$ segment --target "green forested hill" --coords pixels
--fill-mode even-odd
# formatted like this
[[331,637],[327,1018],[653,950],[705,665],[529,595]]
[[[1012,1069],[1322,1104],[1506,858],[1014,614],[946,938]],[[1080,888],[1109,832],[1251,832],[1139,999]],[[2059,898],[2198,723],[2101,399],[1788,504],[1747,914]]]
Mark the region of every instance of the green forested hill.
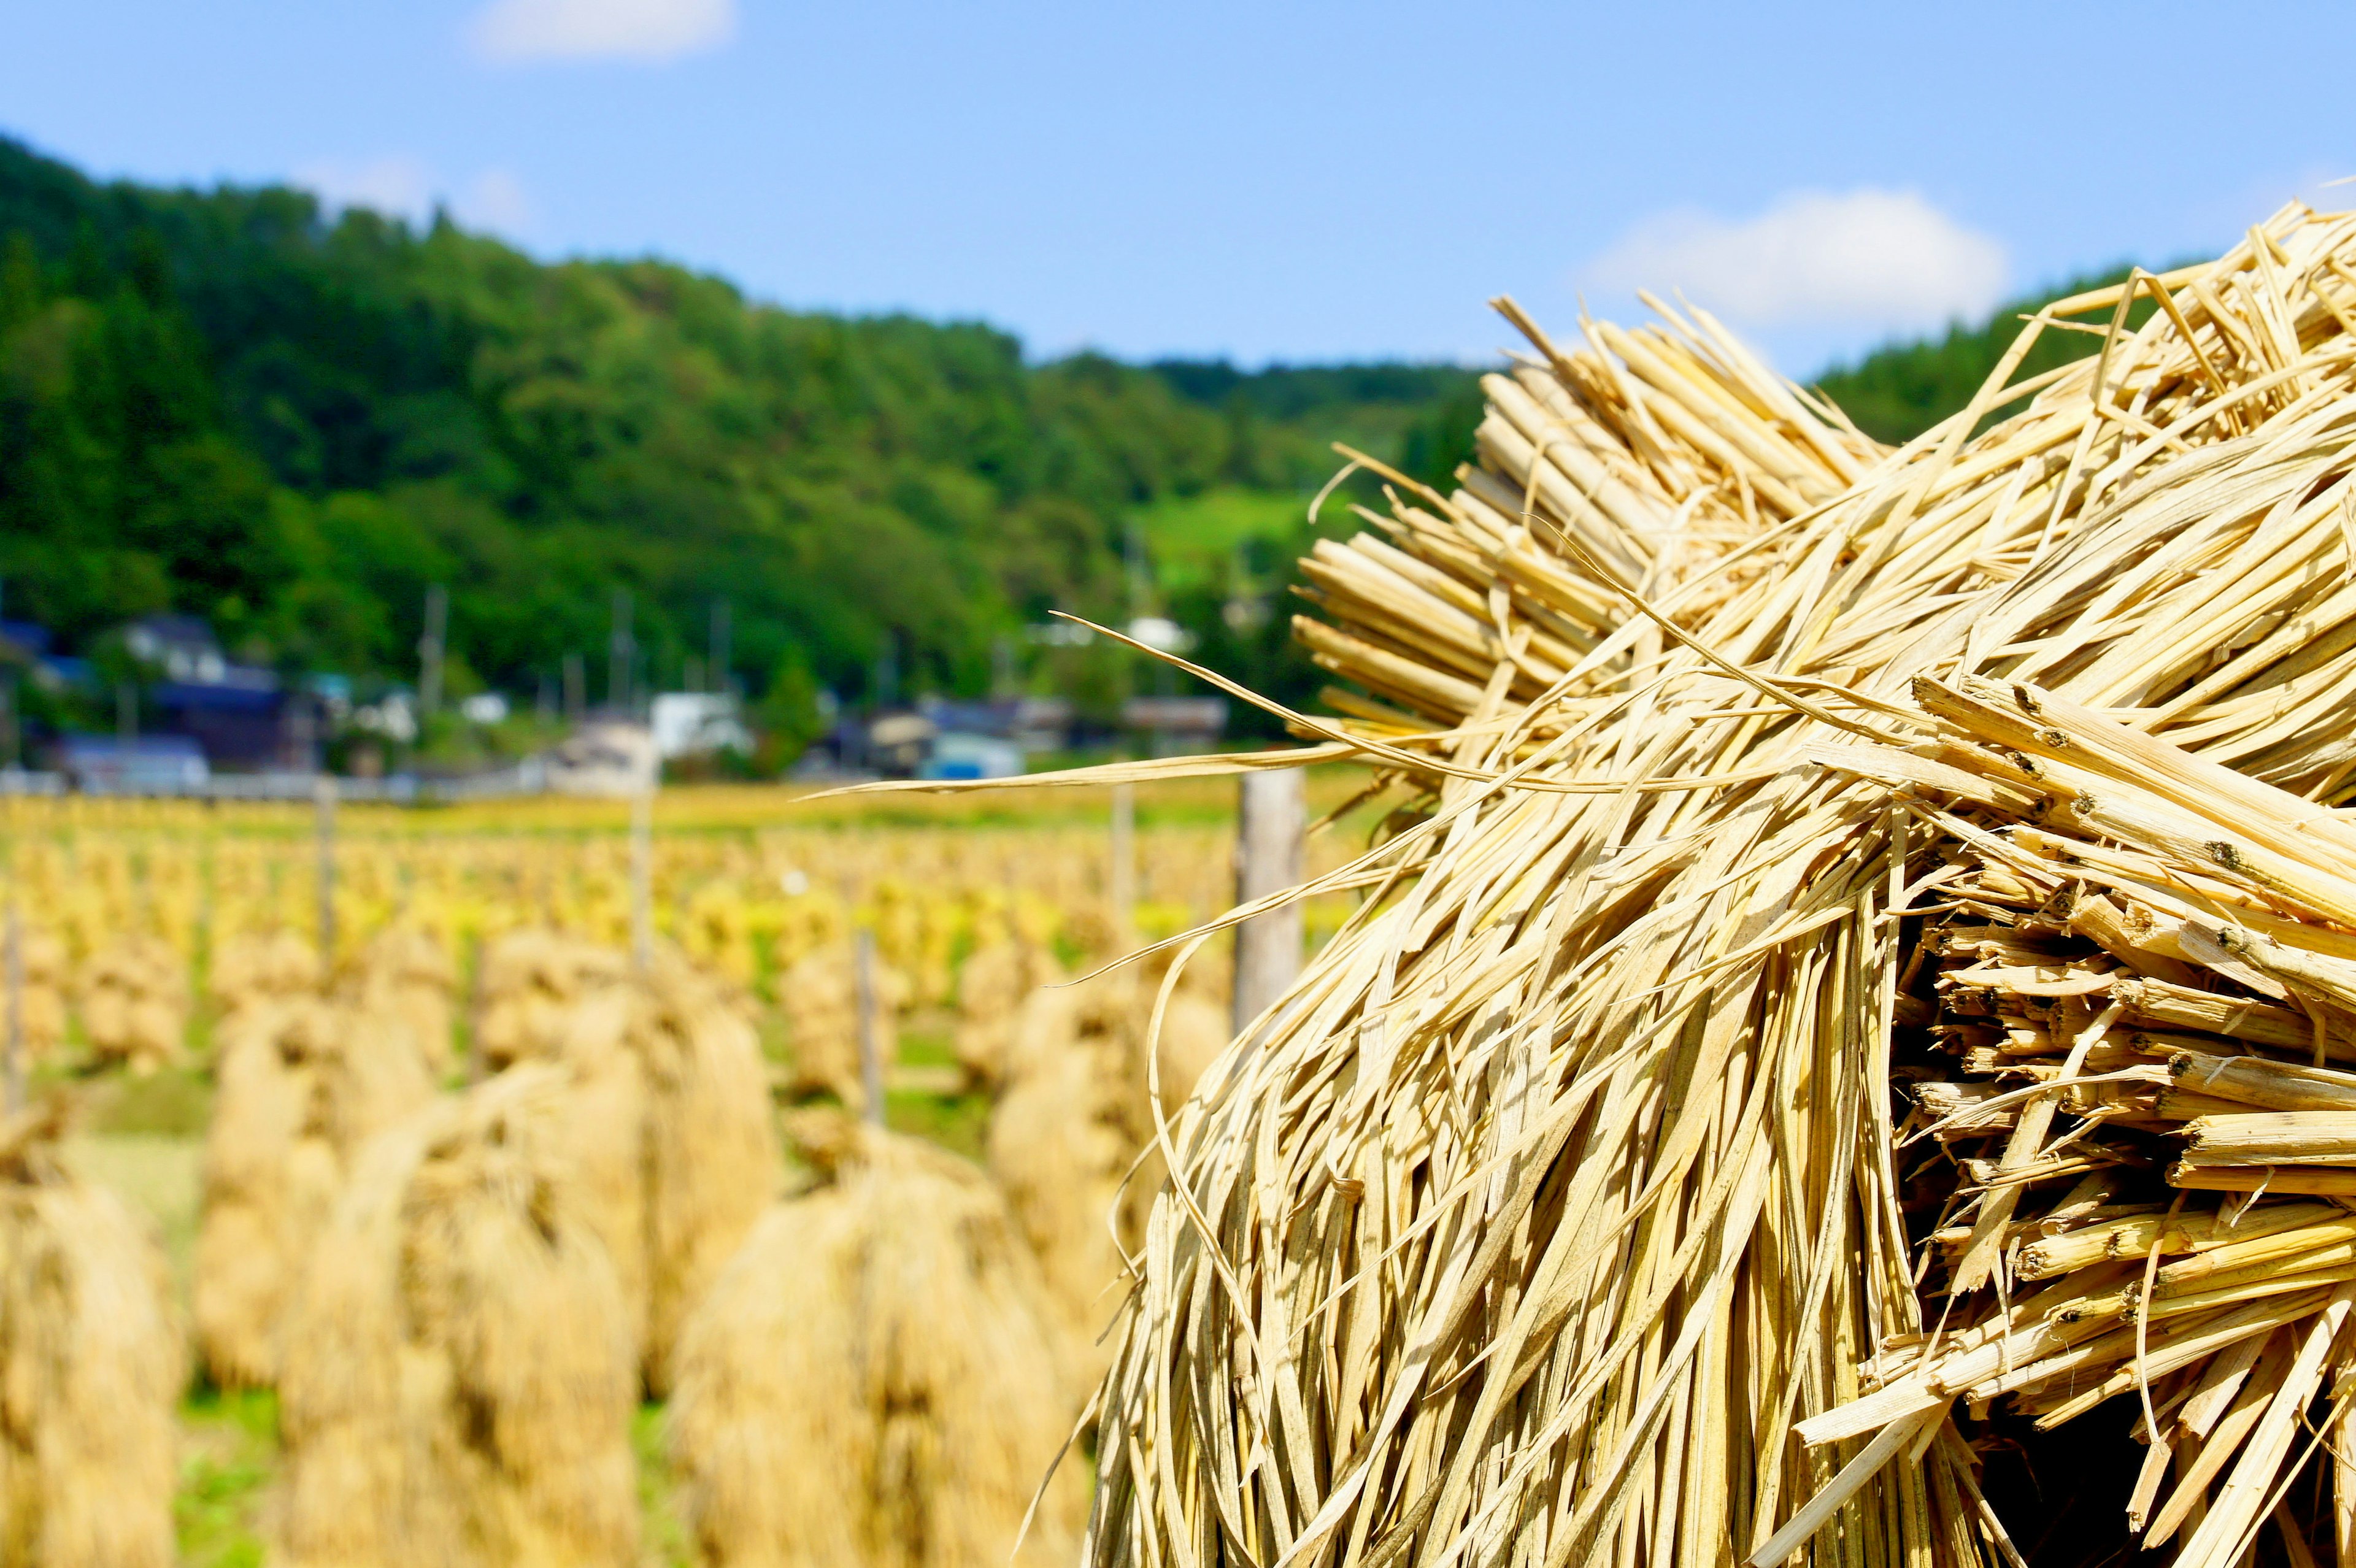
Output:
[[[234,652],[286,667],[402,677],[412,670],[427,587],[448,585],[454,690],[485,680],[527,695],[577,652],[600,698],[614,592],[631,593],[642,681],[670,684],[703,649],[714,603],[729,607],[734,670],[755,694],[827,687],[860,701],[891,668],[900,692],[981,690],[1050,606],[1103,617],[1158,609],[1195,629],[1202,657],[1278,696],[1301,701],[1317,682],[1283,635],[1290,555],[1307,541],[1301,503],[1334,465],[1328,443],[1341,438],[1438,483],[1468,453],[1481,403],[1471,370],[1384,364],[1240,370],[1221,362],[1123,363],[1093,354],[1033,364],[1012,336],[981,324],[798,313],[750,302],[726,282],[657,261],[541,261],[442,220],[420,231],[362,210],[327,215],[308,194],[283,187],[175,190],[100,182],[0,138],[0,604],[86,652],[129,616],[166,608],[207,616]],[[1882,349],[1818,381],[1867,431],[1902,440],[1964,402],[2018,327],[2011,306],[1985,325]],[[1055,680],[1108,699],[1134,667],[1056,655]],[[2051,334],[2040,356],[2091,351],[2093,337]]]
[[292,667],[393,674],[411,669],[427,585],[448,584],[457,686],[478,677],[526,691],[575,651],[600,679],[614,591],[632,592],[646,678],[669,682],[703,646],[714,602],[729,605],[734,667],[757,692],[796,662],[847,696],[862,697],[888,648],[902,690],[979,688],[1008,636],[1054,606],[1104,615],[1137,607],[1139,574],[1123,561],[1130,517],[1186,497],[1279,496],[1315,486],[1338,434],[1399,454],[1472,376],[1457,368],[1391,366],[1242,373],[1219,363],[1135,367],[1090,354],[1033,366],[1012,336],[981,325],[796,313],[750,303],[726,283],[655,261],[540,262],[443,221],[420,233],[362,210],[329,218],[308,195],[284,188],[188,191],[102,184],[0,140],[0,568],[7,607],[85,645],[130,615],[169,607],[209,617],[232,648]]

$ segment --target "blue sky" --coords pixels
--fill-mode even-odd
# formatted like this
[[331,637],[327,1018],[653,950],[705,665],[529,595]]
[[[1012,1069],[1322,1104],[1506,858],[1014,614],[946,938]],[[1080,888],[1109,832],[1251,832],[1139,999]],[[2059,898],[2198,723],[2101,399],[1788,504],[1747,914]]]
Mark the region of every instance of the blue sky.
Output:
[[1751,333],[1790,372],[2119,258],[2158,263],[2223,245],[2288,197],[2355,198],[2323,183],[2356,172],[2356,121],[2330,68],[2346,54],[2346,8],[2287,5],[1847,5],[1423,4],[951,5],[913,0],[415,0],[367,5],[345,0],[0,0],[0,129],[102,175],[174,182],[298,180],[337,198],[417,211],[437,199],[541,256],[654,252],[729,275],[755,295],[792,305],[983,317],[1020,333],[1035,355],[1094,346],[1124,355],[1228,355],[1241,360],[1482,357],[1507,336],[1483,303],[1505,291],[1567,328],[1582,293],[1600,312],[1632,315],[1634,285],[1682,286]]

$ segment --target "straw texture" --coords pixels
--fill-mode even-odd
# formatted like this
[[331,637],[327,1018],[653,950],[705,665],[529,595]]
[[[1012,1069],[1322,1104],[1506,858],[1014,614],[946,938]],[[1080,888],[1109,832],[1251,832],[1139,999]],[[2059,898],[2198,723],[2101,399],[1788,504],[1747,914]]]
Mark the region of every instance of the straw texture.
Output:
[[[1633,331],[1591,321],[1565,347],[1507,307],[1535,352],[1490,382],[1479,464],[1445,497],[1400,482],[1358,539],[1318,547],[1301,641],[1338,677],[1332,720],[1292,719],[1387,773],[1398,805],[1365,856],[1316,885],[1367,890],[1364,908],[1167,1124],[1173,1180],[1154,1206],[1102,1408],[1093,1563],[1563,1564],[1769,1562],[1799,1549],[1847,1564],[2006,1562],[2014,1550],[1977,1493],[1975,1457],[1943,1399],[1811,1444],[1806,1424],[1873,1391],[1885,1363],[1930,1331],[1892,1146],[1894,1055],[1939,1017],[1906,916],[1976,866],[1976,842],[1902,796],[1945,760],[1913,677],[2031,687],[2204,768],[2329,804],[2356,770],[2345,704],[2356,686],[2351,458],[2356,441],[2356,220],[2288,208],[2215,262],[2061,303],[2038,316],[1976,404],[1899,453],[1883,453],[1760,365],[1698,311]],[[2324,1386],[2346,1298],[2331,1285],[2264,1361],[2270,1395],[2214,1519],[2262,1520],[2307,1392]],[[2005,385],[2027,344],[2066,321],[2104,335],[2100,353],[2018,388]],[[2072,1160],[2023,1116],[1991,1190],[2018,1192],[2022,1164]],[[1901,752],[1914,772],[1895,777],[1827,765],[1837,746]],[[2201,1563],[2232,1563],[2246,1532],[2235,1522],[2194,1537]],[[1976,1292],[2003,1254],[1966,1242],[1953,1285]],[[2313,894],[2297,869],[2265,861],[2269,898]],[[1981,1197],[1970,1229],[2010,1241],[2000,1200]],[[2335,936],[2352,912],[2302,903]]]

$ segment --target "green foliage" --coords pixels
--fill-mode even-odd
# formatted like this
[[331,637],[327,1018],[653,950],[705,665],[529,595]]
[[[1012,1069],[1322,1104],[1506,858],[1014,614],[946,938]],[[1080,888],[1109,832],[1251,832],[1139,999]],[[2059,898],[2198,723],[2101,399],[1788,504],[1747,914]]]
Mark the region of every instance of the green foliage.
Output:
[[[1987,323],[1975,326],[1956,324],[1937,338],[1889,345],[1868,355],[1853,366],[1830,369],[1815,383],[1868,434],[1892,444],[1910,440],[1966,406],[2018,336],[2023,318],[2051,301],[2122,281],[2129,271],[2124,266],[2072,280],[2058,288],[2001,306]],[[2097,352],[2102,339],[2096,334],[2051,328],[2042,333],[2012,378],[2015,382]],[[2130,310],[2129,325],[2140,325],[2153,308],[2147,299]],[[2108,327],[2106,314],[2082,319],[2089,326]]]
[[1103,618],[1128,607],[1119,544],[1130,511],[1224,487],[1290,494],[1323,480],[1336,435],[1391,449],[1433,398],[1470,383],[1462,370],[1382,366],[1243,373],[1223,365],[1130,366],[1093,354],[1031,366],[1013,337],[979,324],[798,314],[749,302],[725,282],[653,261],[539,262],[442,219],[422,231],[362,210],[331,218],[307,195],[284,188],[179,190],[98,185],[16,144],[0,141],[0,568],[12,610],[44,619],[80,650],[128,616],[166,608],[208,616],[234,648],[286,667],[405,677],[412,671],[427,586],[450,588],[449,645],[487,682],[528,693],[573,652],[602,672],[613,590],[634,594],[639,686],[670,683],[702,645],[713,601],[729,602],[738,671],[797,670],[857,701],[888,645],[905,693],[984,689],[994,643],[1056,606]]

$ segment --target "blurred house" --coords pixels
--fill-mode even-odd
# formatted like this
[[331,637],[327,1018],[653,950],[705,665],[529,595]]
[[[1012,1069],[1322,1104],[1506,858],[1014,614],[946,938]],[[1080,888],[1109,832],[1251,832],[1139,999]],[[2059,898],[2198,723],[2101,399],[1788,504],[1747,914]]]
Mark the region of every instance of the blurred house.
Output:
[[66,736],[56,746],[56,766],[78,790],[96,794],[121,793],[167,794],[201,789],[211,777],[206,756],[194,738],[183,735],[154,735],[127,739],[91,736]]
[[964,731],[948,731],[935,736],[927,755],[916,771],[917,777],[937,780],[980,779],[1018,776],[1026,771],[1024,752],[1021,746],[1008,740]]
[[626,795],[653,787],[660,762],[651,730],[627,721],[602,720],[587,723],[542,757],[547,788],[561,794],[611,796]]
[[1072,702],[1059,698],[1022,697],[980,700],[959,700],[928,698],[918,703],[918,712],[935,726],[937,734],[959,733],[1009,741],[1024,753],[1062,750],[1070,746],[1075,710]]
[[672,692],[655,695],[649,707],[649,723],[658,756],[665,760],[731,751],[750,752],[754,739],[740,720],[737,699],[731,693]]
[[1191,754],[1215,750],[1224,732],[1228,710],[1226,699],[1208,697],[1139,697],[1125,701],[1121,713],[1123,727],[1144,737],[1149,754],[1156,757]]
[[124,628],[123,645],[133,656],[165,677],[147,692],[165,733],[194,740],[212,769],[252,772],[315,770],[323,730],[323,703],[312,693],[287,689],[273,669],[228,660],[205,623],[191,616],[160,614],[144,618]]

